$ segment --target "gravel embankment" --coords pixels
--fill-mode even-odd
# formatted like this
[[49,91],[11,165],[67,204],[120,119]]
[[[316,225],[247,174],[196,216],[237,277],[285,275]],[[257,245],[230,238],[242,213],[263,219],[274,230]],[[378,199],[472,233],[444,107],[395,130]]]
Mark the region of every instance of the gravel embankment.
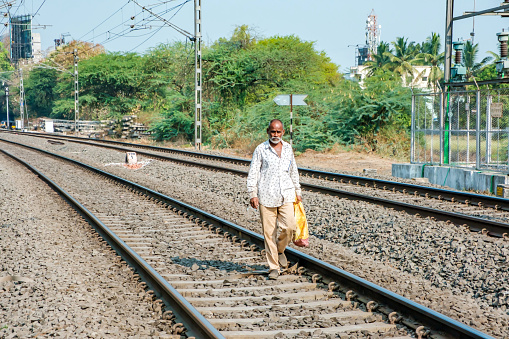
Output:
[[0,263],[0,338],[19,338],[57,336],[66,337],[109,338],[170,337],[172,323],[161,319],[160,313],[152,312],[152,303],[144,300],[145,292],[137,287],[138,281],[134,278],[131,270],[94,237],[95,232],[66,203],[38,178],[19,165],[2,154],[0,158],[0,248],[2,253]]
[[[509,253],[509,243],[499,239],[488,238],[445,223],[424,219],[360,202],[324,196],[316,193],[303,192],[312,235],[311,248],[303,251],[335,265],[496,337],[509,337],[508,291],[509,267],[506,260]],[[16,136],[17,140],[29,141],[33,144],[88,163],[201,208],[259,233],[260,226],[257,216],[247,209],[247,197],[244,178],[156,161],[137,171],[128,170],[124,168],[104,165],[110,163],[121,163],[124,159],[123,153],[69,143],[62,145],[50,145],[44,140]]]
[[[213,321],[219,319],[235,319],[262,318],[251,324],[238,324],[236,320],[219,323],[221,330],[275,331],[284,330],[306,330],[313,334],[313,338],[335,338],[339,335],[319,333],[327,328],[338,329],[336,317],[322,318],[322,314],[340,314],[353,308],[351,304],[345,305],[338,296],[329,294],[325,285],[310,284],[311,276],[287,275],[274,282],[262,276],[240,278],[238,273],[266,268],[264,257],[259,252],[254,253],[228,241],[223,241],[223,237],[214,235],[195,226],[189,231],[189,220],[177,216],[171,211],[150,200],[127,191],[123,188],[77,167],[31,151],[16,149],[16,153],[33,164],[44,173],[52,177],[61,186],[117,231],[128,242],[124,232],[134,235],[140,240],[133,241],[140,250],[140,255],[155,264],[159,273],[164,277],[175,279],[175,274],[185,274],[185,278],[177,277],[176,286],[185,282],[186,288],[196,284],[200,289],[188,289],[183,291],[193,305],[200,307],[205,316]],[[402,326],[393,327],[382,322],[382,315],[375,313],[360,317],[348,316],[342,317],[341,324],[357,327],[357,330],[342,330],[350,338],[365,338],[369,328],[377,328],[375,336],[385,337],[389,335],[398,337],[408,335],[408,331]],[[328,303],[326,307],[306,306],[291,307],[290,305],[305,299],[300,292],[313,292],[313,297]],[[235,306],[237,310],[225,313],[213,311],[213,306]],[[214,290],[200,280],[217,281],[212,283],[224,288]],[[285,282],[292,282],[301,288],[294,286],[285,286]],[[184,226],[187,230],[181,232],[178,225]],[[205,243],[193,237],[204,240],[203,235],[208,239]],[[288,303],[288,308],[279,306]]]

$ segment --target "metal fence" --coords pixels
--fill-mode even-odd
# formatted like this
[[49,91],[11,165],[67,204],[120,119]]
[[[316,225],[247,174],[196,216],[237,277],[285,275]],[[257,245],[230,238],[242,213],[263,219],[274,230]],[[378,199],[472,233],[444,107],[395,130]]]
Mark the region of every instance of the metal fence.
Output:
[[447,165],[480,169],[509,170],[509,88],[487,89],[471,91],[467,90],[420,94],[413,95],[412,103],[411,163],[415,163]]

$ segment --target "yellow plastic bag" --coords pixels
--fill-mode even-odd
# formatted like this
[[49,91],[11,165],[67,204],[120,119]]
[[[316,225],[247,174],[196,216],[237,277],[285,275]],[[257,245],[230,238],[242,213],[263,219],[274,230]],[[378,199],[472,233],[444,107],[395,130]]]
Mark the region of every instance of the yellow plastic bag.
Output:
[[294,212],[297,226],[294,235],[293,242],[296,246],[303,247],[309,247],[309,239],[308,225],[302,202],[297,202],[297,200],[294,204]]

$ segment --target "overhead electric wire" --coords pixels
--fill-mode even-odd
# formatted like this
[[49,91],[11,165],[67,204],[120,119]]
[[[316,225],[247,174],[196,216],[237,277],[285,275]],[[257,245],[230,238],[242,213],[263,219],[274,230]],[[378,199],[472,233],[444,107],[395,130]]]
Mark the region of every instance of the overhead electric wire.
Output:
[[[95,37],[99,37],[103,35],[112,34],[116,35],[117,37],[113,38],[114,39],[108,38],[98,44],[103,44],[109,42],[110,40],[114,40],[119,37],[118,36],[122,36],[128,33],[133,29],[129,28],[126,28],[119,32],[120,33],[111,32],[115,29],[121,26],[130,21],[132,20],[130,18],[125,20],[119,24],[110,29],[109,30],[95,36]],[[137,13],[136,12],[135,16],[139,14],[143,13],[143,11],[141,11]],[[154,19],[153,19],[148,22],[155,21],[155,19]],[[141,20],[145,22],[146,19]]]
[[[83,39],[85,36],[92,32],[100,26],[105,22],[111,18],[120,11],[126,6],[127,6],[130,1],[124,5],[99,24],[79,38],[77,39],[79,40]],[[133,19],[129,18],[125,20],[124,20],[119,24],[115,26],[100,34],[94,36],[94,38],[100,37],[101,36],[112,32],[113,30],[126,23],[132,21],[132,20]],[[176,8],[180,6],[182,6],[182,4],[180,4],[169,9],[165,10],[160,13],[160,15],[163,15]],[[138,12],[137,12],[132,16],[134,17],[141,15],[144,11],[142,10]],[[162,5],[163,3],[156,5],[155,7]],[[141,21],[145,21],[148,19],[144,19]],[[152,21],[156,21],[153,19],[148,22]],[[173,0],[171,1],[175,1],[177,0]]]
[[[190,1],[191,0],[186,0],[186,1],[169,9],[164,10],[159,13],[156,14],[160,16],[164,15],[169,12],[175,10],[173,9],[179,8],[175,14],[170,18],[170,20],[180,11],[183,5]],[[121,36],[124,36],[129,33],[134,29],[130,29],[128,28],[123,30],[119,33],[113,33],[117,35],[115,38],[112,39],[108,38],[99,44],[103,44],[114,40]],[[130,19],[125,20],[125,21],[106,32],[99,35],[100,36],[108,33],[112,34],[112,30],[120,26],[125,23],[130,21]],[[145,18],[136,24],[139,24],[143,22],[145,22],[149,23],[157,20],[157,18],[151,18],[149,19]],[[143,13],[143,9],[140,13],[139,14]]]
[[[136,49],[140,46],[144,44],[146,42],[161,30],[163,26],[162,27],[157,30],[157,31],[144,41],[139,44],[135,47],[128,52],[131,52]],[[179,12],[183,7],[184,4],[190,1],[191,0],[188,0],[186,1],[180,5],[179,4],[180,8],[172,15],[168,21],[174,18]]]
[[[7,9],[8,19],[10,23],[11,14],[10,13],[10,7],[8,3],[4,0],[2,0],[5,5]],[[2,36],[3,35],[5,30],[6,30],[8,26],[3,25],[5,26],[3,28],[0,32],[0,36]],[[15,2],[15,1],[16,0],[12,1]]]
[[136,49],[140,46],[142,45],[150,39],[162,29],[162,27],[161,27],[155,31],[152,35],[136,46],[129,51],[130,52],[131,52]]
[[39,11],[46,1],[47,0],[43,0],[42,4],[41,4],[33,16],[34,18],[38,13]]
[[[141,6],[136,1],[132,1],[143,9],[132,16],[135,17],[147,12],[151,15],[150,16],[142,19],[134,25],[138,26],[141,24],[147,25],[155,21],[163,21],[163,26],[158,27],[155,32],[151,32],[134,36],[128,36],[129,33],[143,29],[150,29],[152,27],[134,28],[129,25],[129,27],[121,30],[119,32],[115,32],[116,29],[125,24],[132,21],[131,16],[124,20],[119,24],[100,34],[94,36],[94,40],[99,37],[106,35],[108,37],[97,44],[92,41],[84,41],[95,45],[85,50],[82,50],[81,53],[85,53],[96,48],[122,37],[140,38],[147,35],[151,35],[135,47],[130,50],[129,53],[145,43],[158,33],[165,25],[175,29],[189,38],[187,31],[181,29],[169,22],[171,20],[178,14],[185,4],[192,0],[186,0],[183,2],[170,8],[165,9],[157,13],[152,12],[153,9],[157,7],[178,0],[170,0],[168,1],[163,1],[157,4],[145,6]],[[89,31],[77,39],[80,40],[107,22],[127,6],[131,0],[130,0]],[[22,5],[26,5],[26,0],[21,0],[19,4],[17,5],[13,15],[16,15]],[[175,13],[168,19],[161,18],[164,15],[174,10],[177,9]],[[45,4],[46,0],[43,0],[41,4],[33,16],[37,15],[41,8]],[[11,17],[10,8],[8,7],[9,18]],[[0,35],[8,28],[4,27]],[[3,3],[7,5],[6,1],[2,0]]]
[[[156,13],[152,12],[151,10],[144,6],[142,6],[135,0],[130,0],[128,1],[132,1],[137,5],[159,19],[169,26],[188,38],[192,38],[193,36],[192,34],[177,26],[160,16]],[[187,0],[184,4],[188,2],[190,0]]]
[[[96,45],[86,50],[82,51],[82,53],[86,52],[98,47],[98,45],[103,45],[110,42],[122,37],[128,37],[127,34],[131,33],[134,29],[129,27],[129,28],[124,29],[117,33],[111,31],[128,22],[132,20],[129,18],[107,31],[98,35],[101,36],[107,34],[112,34],[116,36],[112,37],[109,37],[102,41]],[[173,14],[170,20],[181,10],[184,5],[191,0],[187,0],[182,3],[157,13],[158,16],[164,15],[178,8],[177,13]],[[140,22],[145,22],[150,23],[159,19],[153,17],[149,18],[145,18],[136,24],[140,24]],[[154,33],[147,39],[137,46],[136,48],[147,41],[159,31],[163,26]],[[135,14],[135,16],[139,14],[143,13],[143,10]]]
[[88,32],[81,36],[81,37],[77,39],[80,40],[87,35],[92,32],[108,20],[120,11],[126,6],[129,4],[127,2],[125,5],[120,8],[103,21]]
[[149,7],[162,5],[167,3],[176,1],[178,0],[170,0],[166,1],[163,1],[156,4],[147,5],[144,7]]

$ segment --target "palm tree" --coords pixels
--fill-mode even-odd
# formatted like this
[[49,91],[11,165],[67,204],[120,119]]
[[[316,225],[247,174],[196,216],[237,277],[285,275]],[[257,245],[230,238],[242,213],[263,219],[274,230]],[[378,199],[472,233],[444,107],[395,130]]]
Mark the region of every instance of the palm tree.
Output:
[[490,63],[496,63],[496,62],[501,60],[501,59],[500,55],[492,51],[487,51],[487,53],[491,55],[491,58],[492,62]]
[[473,45],[470,41],[466,41],[463,53],[462,61],[467,70],[466,73],[466,78],[468,79],[476,76],[478,72],[479,72],[491,61],[492,57],[489,56],[482,59],[481,62],[477,63],[476,62],[479,50],[478,48],[478,44]]
[[438,33],[432,33],[426,40],[423,44],[421,48],[421,53],[419,53],[414,61],[416,63],[420,63],[431,66],[430,73],[428,77],[428,87],[432,87],[434,92],[436,92],[438,82],[443,78],[443,72],[440,66],[444,61],[444,52],[439,53],[441,47],[440,36]]
[[403,79],[403,83],[405,86],[408,77],[413,80],[414,76],[415,70],[412,65],[418,51],[416,47],[415,42],[408,43],[408,38],[398,37],[395,42],[391,42],[394,47],[394,54],[390,52],[386,52],[386,56],[390,59],[391,62],[389,66],[390,69],[401,76]]
[[368,60],[365,64],[369,76],[373,75],[377,70],[386,69],[391,62],[390,58],[387,53],[391,53],[390,45],[384,42],[380,42],[377,48],[377,52],[371,56],[373,60]]
[[435,55],[439,54],[439,51],[441,47],[440,35],[438,33],[432,32],[431,36],[427,37],[421,48],[421,53],[429,54],[433,54]]

